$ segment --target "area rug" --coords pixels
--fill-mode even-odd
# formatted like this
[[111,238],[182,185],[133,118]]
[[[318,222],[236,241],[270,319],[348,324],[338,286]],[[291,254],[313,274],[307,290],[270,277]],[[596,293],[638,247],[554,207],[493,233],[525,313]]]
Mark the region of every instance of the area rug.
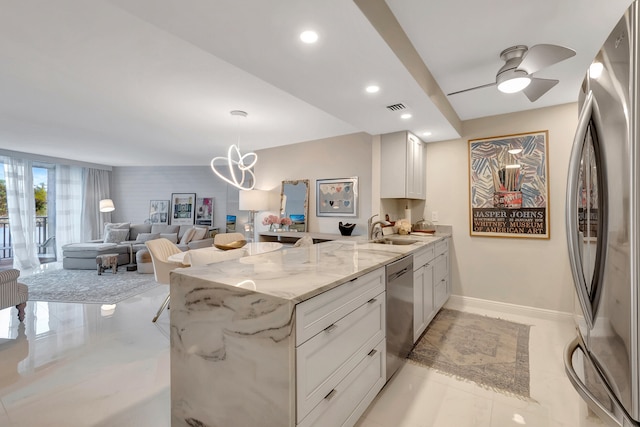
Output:
[[124,268],[115,274],[108,271],[99,276],[95,270],[57,270],[40,273],[25,277],[20,277],[19,281],[27,285],[29,289],[29,301],[113,304],[139,294],[159,285],[155,282],[153,274],[140,274],[136,272],[127,272]]
[[529,379],[529,326],[508,321],[454,310],[442,309],[431,322],[427,330],[408,357],[411,362],[428,367],[460,379],[471,381],[483,387],[515,396],[525,398],[530,398]]

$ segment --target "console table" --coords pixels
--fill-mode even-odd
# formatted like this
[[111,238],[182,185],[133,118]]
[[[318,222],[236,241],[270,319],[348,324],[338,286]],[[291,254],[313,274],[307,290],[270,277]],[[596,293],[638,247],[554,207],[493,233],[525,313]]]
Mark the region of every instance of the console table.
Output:
[[308,236],[312,238],[314,243],[320,243],[328,241],[341,240],[346,240],[357,241],[366,239],[366,236],[355,235],[353,236],[343,236],[339,234],[308,232],[282,231],[284,232],[263,232],[259,233],[259,240],[262,242],[279,242],[285,244],[293,244],[303,237]]

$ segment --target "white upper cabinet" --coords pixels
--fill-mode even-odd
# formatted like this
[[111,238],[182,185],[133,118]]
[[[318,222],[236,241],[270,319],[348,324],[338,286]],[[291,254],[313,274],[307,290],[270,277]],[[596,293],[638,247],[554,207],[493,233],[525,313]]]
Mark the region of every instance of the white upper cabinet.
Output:
[[381,198],[391,198],[426,199],[426,152],[425,145],[417,136],[405,131],[381,135]]

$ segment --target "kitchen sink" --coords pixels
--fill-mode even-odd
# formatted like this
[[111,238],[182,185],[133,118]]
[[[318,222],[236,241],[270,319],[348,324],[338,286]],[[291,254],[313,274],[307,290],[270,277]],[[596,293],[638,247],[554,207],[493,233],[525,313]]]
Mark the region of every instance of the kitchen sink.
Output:
[[400,239],[383,238],[381,239],[377,239],[370,242],[373,243],[380,244],[397,245],[410,245],[419,242],[418,240]]

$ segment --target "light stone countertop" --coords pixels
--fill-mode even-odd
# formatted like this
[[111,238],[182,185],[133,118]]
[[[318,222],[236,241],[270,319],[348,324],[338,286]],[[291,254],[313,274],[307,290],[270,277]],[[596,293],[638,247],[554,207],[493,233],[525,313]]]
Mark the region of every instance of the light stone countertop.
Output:
[[[419,242],[408,245],[394,245],[378,244],[352,239],[342,239],[313,245],[308,247],[288,248],[278,251],[223,262],[201,267],[195,267],[173,270],[171,282],[182,286],[208,283],[226,285],[288,300],[295,304],[301,302],[398,259],[424,246],[449,237],[448,232],[432,236],[398,235],[386,236],[395,239],[418,240]],[[195,281],[189,279],[200,279]]]
[[171,426],[186,427],[195,425],[222,426],[296,426],[296,367],[295,310],[296,304],[387,264],[446,236],[431,237],[397,236],[393,238],[421,240],[409,245],[387,245],[349,239],[343,239],[297,248],[291,248],[198,267],[182,268],[171,271],[171,355]]

